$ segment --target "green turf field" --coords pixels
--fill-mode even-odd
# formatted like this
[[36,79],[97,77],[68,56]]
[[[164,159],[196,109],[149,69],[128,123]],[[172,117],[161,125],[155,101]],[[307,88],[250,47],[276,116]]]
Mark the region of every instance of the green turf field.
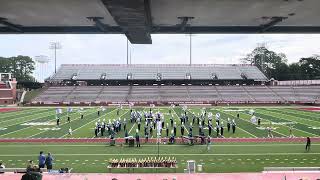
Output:
[[[95,123],[99,120],[107,119],[106,121],[120,118],[122,121],[125,117],[127,120],[127,128],[130,135],[134,135],[137,127],[135,123],[130,123],[130,111],[126,108],[121,109],[118,117],[116,108],[108,108],[99,118],[97,115],[97,108],[85,108],[84,119],[80,120],[80,114],[76,112],[71,113],[71,123],[67,123],[67,114],[64,108],[61,117],[60,127],[56,127],[56,119],[55,108],[26,108],[20,111],[0,113],[0,138],[68,138],[72,137],[76,138],[90,138],[94,137],[94,131]],[[241,107],[237,108],[233,107],[209,107],[206,112],[212,112],[214,115],[219,112],[226,128],[226,118],[235,119],[237,126],[236,134],[228,133],[225,129],[224,137],[267,137],[267,132],[264,128],[271,125],[274,137],[285,137],[289,136],[289,126],[293,127],[292,133],[296,137],[315,137],[320,135],[320,112],[315,112],[303,111],[295,108],[287,107],[276,108],[268,107]],[[169,107],[161,107],[159,108],[154,108],[154,112],[159,111],[164,114],[165,122],[170,124],[169,117],[172,116],[177,124],[177,135],[180,136],[180,116],[183,111],[179,106],[173,109],[171,115],[169,113]],[[251,115],[247,114],[250,109],[254,110],[257,117],[263,118],[260,127],[250,121]],[[189,122],[191,122],[192,112],[196,115],[201,112],[201,108],[189,108],[187,112],[189,116]],[[194,136],[198,131],[198,126],[196,122],[193,124]],[[149,107],[144,108],[135,108],[136,111],[149,111]],[[142,121],[140,135],[144,137],[144,124]],[[68,136],[68,130],[70,126],[73,131],[72,136]],[[185,124],[185,135],[187,135],[189,123]],[[115,135],[118,137],[124,137],[123,131]],[[240,113],[240,119],[236,118],[237,113]],[[153,131],[153,137],[156,137],[156,131]],[[207,134],[208,129],[205,128],[205,134]],[[162,136],[165,136],[164,131]],[[212,136],[215,137],[215,132]]]
[[[307,153],[304,150],[304,144],[298,143],[213,143],[211,150],[207,151],[205,145],[159,145],[159,156],[169,156],[177,158],[178,166],[177,172],[183,172],[187,160],[194,160],[203,165],[205,172],[246,172],[261,171],[265,167],[305,166],[310,167],[320,166],[320,144],[312,143],[311,151]],[[113,147],[105,144],[63,143],[59,144],[11,143],[0,143],[0,160],[5,163],[7,167],[25,167],[27,160],[32,159],[36,160],[39,151],[50,152],[54,155],[56,168],[69,167],[73,168],[73,172],[107,172],[106,167],[107,161],[111,158],[127,157],[132,158],[140,158],[158,155],[158,146],[154,144],[142,144],[142,148],[131,148],[118,145]],[[89,108],[85,109],[85,118],[81,121],[79,113],[71,113],[71,123],[66,122],[66,113],[62,114],[60,127],[56,127],[55,108],[25,108],[16,112],[0,112],[0,138],[94,138],[94,127],[96,121],[106,119],[126,118],[129,134],[134,136],[137,125],[129,123],[130,110],[126,108],[121,109],[118,117],[116,108],[109,108],[98,118],[97,113],[97,108]],[[235,134],[229,133],[225,130],[224,138],[233,137],[267,137],[267,132],[263,127],[272,125],[274,137],[289,137],[289,126],[293,126],[293,136],[298,137],[319,137],[320,129],[320,112],[303,111],[294,107],[206,107],[207,111],[213,113],[220,112],[222,121],[228,118],[236,120],[237,129]],[[184,112],[181,107],[175,107],[171,112],[177,124],[177,136],[180,136],[180,124],[179,115]],[[249,121],[251,117],[248,113],[249,109],[254,109],[257,117],[262,117],[262,122],[261,128]],[[168,107],[157,107],[152,111],[159,111],[163,113],[168,124],[170,115]],[[197,115],[202,109],[189,107],[187,112],[190,117],[193,112]],[[149,111],[149,107],[136,107],[135,111]],[[156,172],[155,170],[148,170],[138,169],[134,172]],[[69,126],[73,129],[73,136],[68,135]],[[194,124],[194,136],[198,131],[198,125]],[[157,172],[174,172],[173,170],[163,169]],[[120,132],[116,137],[123,137],[125,132]],[[144,122],[139,133],[143,136]],[[125,170],[115,170],[112,172],[128,172]],[[236,113],[240,113],[240,119],[236,118]],[[217,134],[213,130],[213,137]],[[189,128],[186,124],[186,133]],[[154,131],[153,137],[157,136]],[[208,130],[204,129],[206,134]]]
[[[224,143],[213,144],[210,151],[207,150],[205,145],[196,145],[191,147],[187,145],[159,145],[159,155],[165,157],[176,157],[178,164],[177,172],[182,172],[186,165],[186,160],[195,160],[198,164],[202,164],[205,172],[247,172],[262,171],[264,167],[320,167],[320,144],[313,144],[310,152],[306,153],[304,150],[304,144],[284,143],[266,143],[262,144],[244,143],[234,143],[230,144]],[[83,144],[79,143],[75,144],[12,144],[0,144],[0,160],[6,163],[6,167],[26,167],[26,161],[32,159],[36,160],[40,150],[53,153],[55,160],[54,168],[68,167],[72,167],[74,172],[108,172],[106,168],[107,162],[110,158],[134,158],[155,157],[158,155],[157,145],[148,144],[144,144],[139,148],[133,148],[116,146],[112,146],[101,144]],[[138,169],[134,172],[156,172],[156,170],[149,170]],[[174,170],[162,169],[157,172],[174,172]],[[113,172],[128,172],[125,170],[113,170]]]

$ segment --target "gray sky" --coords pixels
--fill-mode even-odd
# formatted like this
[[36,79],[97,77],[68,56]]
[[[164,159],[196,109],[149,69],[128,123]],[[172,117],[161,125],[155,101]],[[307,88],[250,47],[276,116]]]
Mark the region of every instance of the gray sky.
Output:
[[[1,42],[0,45],[0,56],[6,57],[20,55],[27,55],[32,57],[40,55],[48,56],[52,61],[54,58],[53,51],[49,49],[49,43],[53,41],[57,41],[61,43],[63,48],[57,52],[57,56],[58,64],[65,63],[84,63],[88,64],[109,63],[126,63],[126,37],[123,35],[0,35]],[[256,47],[258,43],[266,43],[268,48],[273,51],[285,53],[290,63],[296,62],[302,57],[310,56],[314,54],[320,54],[319,41],[320,43],[320,35],[316,34],[253,34],[248,35],[240,34],[234,35],[226,34],[200,35],[192,35],[192,55],[193,63],[200,64],[212,63],[216,64],[227,63],[240,63],[239,59],[249,53]],[[157,63],[164,64],[189,63],[189,35],[152,35],[153,45],[130,45],[132,57],[132,63],[144,64]],[[49,69],[53,69],[52,63]]]

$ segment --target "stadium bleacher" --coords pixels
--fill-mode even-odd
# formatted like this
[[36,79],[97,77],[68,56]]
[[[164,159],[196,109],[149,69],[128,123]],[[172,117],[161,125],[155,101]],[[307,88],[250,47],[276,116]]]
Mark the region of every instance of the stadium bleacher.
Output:
[[218,79],[223,80],[232,80],[243,79],[240,74],[245,74],[248,79],[266,81],[267,78],[257,67],[249,65],[241,65],[205,64],[207,65],[201,64],[190,65],[186,64],[175,64],[171,65],[165,64],[136,64],[132,65],[116,64],[62,64],[61,66],[55,75],[53,75],[50,81],[60,81],[69,79],[70,80],[75,73],[77,76],[77,80],[93,80],[100,79],[101,75],[105,73],[106,75],[106,79],[112,80],[121,79],[127,79],[127,74],[132,74],[132,79],[140,79],[145,80],[152,79],[152,80],[156,79],[158,74],[161,74],[161,78],[164,80],[185,79],[187,74],[190,74],[191,79],[212,79],[212,74],[216,75]]
[[204,101],[213,102],[259,102],[263,103],[282,102],[292,101],[307,102],[313,102],[320,98],[320,89],[313,86],[280,87],[266,86],[130,86],[63,86],[61,87],[50,87],[33,100],[37,102],[93,102],[97,101],[104,102],[110,102],[114,101],[119,102],[139,102],[143,101],[154,102],[171,102],[175,101],[182,102],[200,102]]
[[1,106],[3,103],[4,105],[9,104],[13,104],[14,101],[16,96],[14,95],[16,91],[15,90],[15,84],[14,82],[11,89],[9,82],[10,81],[4,82],[0,81],[0,102]]
[[[320,96],[320,88],[315,88],[315,86],[270,86],[264,85],[268,78],[256,67],[251,65],[204,65],[200,64],[196,65],[179,64],[175,65],[159,64],[150,65],[144,64],[133,65],[113,64],[63,64],[59,69],[48,81],[50,87],[32,101],[36,103],[40,102],[45,103],[60,103],[64,102],[71,103],[111,103],[115,102],[120,103],[138,102],[151,103],[206,103],[210,104],[229,103],[312,103],[319,102]],[[152,80],[152,83],[133,84],[130,80],[137,80],[147,82]],[[259,83],[245,85],[247,79]],[[196,79],[198,84],[192,84],[190,79]],[[109,85],[107,84],[114,80],[116,84]],[[117,81],[122,81],[126,83],[119,85]],[[89,82],[86,84],[77,84],[77,82]],[[180,84],[175,82],[180,80],[184,80]],[[66,85],[66,81],[73,83]],[[73,81],[70,79],[76,76]],[[55,82],[55,86],[51,85]],[[215,84],[217,82],[222,84]]]

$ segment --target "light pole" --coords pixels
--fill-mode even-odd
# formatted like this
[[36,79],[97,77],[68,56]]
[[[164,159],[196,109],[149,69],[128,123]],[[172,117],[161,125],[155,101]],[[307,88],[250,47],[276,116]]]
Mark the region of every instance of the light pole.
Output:
[[186,36],[189,36],[189,64],[191,67],[192,63],[192,36],[194,36],[196,35],[191,33],[191,32]]
[[58,49],[62,49],[62,44],[61,46],[60,42],[51,42],[49,48],[54,50],[54,55],[55,63],[54,61],[55,74],[56,72],[56,52]]
[[126,50],[127,58],[127,66],[129,63],[129,57],[128,50],[129,42],[127,38],[126,48],[127,52]]
[[48,56],[40,55],[39,56],[35,56],[36,65],[36,69],[37,75],[36,73],[37,79],[40,82],[44,82],[45,78],[48,74],[47,75],[48,69],[49,58]]
[[189,37],[189,57],[190,63],[189,61],[191,67],[192,61],[192,35],[190,32]]

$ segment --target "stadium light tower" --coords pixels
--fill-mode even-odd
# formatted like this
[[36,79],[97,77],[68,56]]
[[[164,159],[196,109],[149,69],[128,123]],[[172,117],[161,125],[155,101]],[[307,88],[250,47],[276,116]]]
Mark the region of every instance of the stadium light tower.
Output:
[[51,42],[49,48],[54,50],[54,60],[55,58],[54,64],[55,74],[56,72],[56,66],[57,68],[56,63],[56,52],[58,49],[62,49],[62,46],[60,42]]
[[127,51],[126,50],[127,56],[127,66],[129,63],[129,59],[128,50],[129,46],[128,48],[129,44],[129,41],[127,37],[126,49]]
[[40,55],[39,56],[35,56],[36,66],[36,79],[40,82],[44,82],[45,77],[49,74],[46,73],[48,72],[48,68],[49,58],[48,56]]
[[192,63],[192,37],[195,36],[195,35],[190,32],[187,36],[189,36],[189,64],[191,67]]
[[190,32],[189,37],[189,53],[190,67],[192,63],[192,35]]

